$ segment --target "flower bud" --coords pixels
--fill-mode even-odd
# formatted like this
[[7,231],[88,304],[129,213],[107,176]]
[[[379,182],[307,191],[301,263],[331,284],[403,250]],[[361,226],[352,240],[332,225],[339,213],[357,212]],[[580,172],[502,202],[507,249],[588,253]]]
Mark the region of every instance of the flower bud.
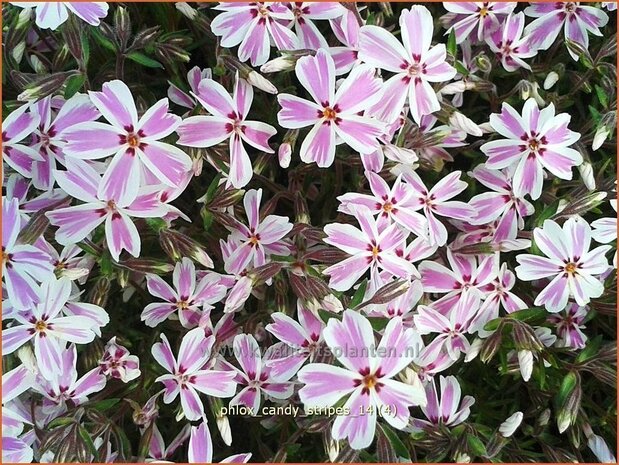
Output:
[[475,63],[481,72],[485,73],[489,73],[492,69],[492,64],[488,57],[483,53],[482,53],[477,56],[474,58]]
[[125,7],[119,6],[116,9],[114,16],[114,24],[116,37],[122,51],[125,51],[129,39],[131,35],[131,21],[129,13]]
[[248,75],[247,80],[252,86],[271,94],[278,94],[278,89],[271,82],[259,73],[252,70]]
[[559,75],[556,71],[551,71],[546,77],[544,81],[543,86],[544,90],[548,90],[552,88],[556,83],[559,79]]
[[12,56],[17,63],[21,62],[24,52],[26,48],[26,42],[24,41],[20,41],[16,47],[15,46],[11,52]]
[[596,456],[600,463],[616,463],[616,459],[611,450],[606,443],[602,437],[594,434],[593,434],[588,437],[588,446],[594,455]]
[[508,418],[500,425],[499,430],[502,436],[506,438],[512,436],[521,423],[523,418],[523,412],[517,411]]
[[71,71],[49,74],[44,76],[29,84],[23,92],[18,95],[17,99],[24,102],[41,99],[58,91],[69,77],[79,74],[79,71],[75,70]]
[[159,233],[159,240],[161,246],[168,256],[175,261],[179,261],[184,257],[189,257],[208,268],[212,268],[213,264],[212,260],[203,248],[195,241],[189,237],[179,232],[168,229],[162,229]]
[[223,441],[226,445],[230,446],[232,442],[232,437],[230,425],[229,421],[228,416],[224,415],[216,415],[216,423]]
[[596,188],[595,177],[593,171],[593,167],[589,161],[585,161],[580,165],[578,165],[578,169],[585,185],[589,191],[594,191]]
[[458,111],[454,111],[449,118],[449,124],[453,127],[462,130],[468,134],[479,137],[481,137],[483,133],[479,126],[470,119],[463,114]]
[[191,20],[195,20],[196,16],[197,16],[198,12],[186,2],[175,2],[175,6],[177,10],[187,18]]
[[559,408],[557,415],[557,425],[560,433],[563,433],[569,426],[574,424],[579,411],[582,394],[580,375],[575,371],[571,371],[564,377],[557,397],[557,401]]
[[267,74],[270,73],[291,71],[295,69],[296,61],[300,58],[292,55],[286,54],[282,56],[269,61],[261,66],[260,71]]
[[292,147],[290,143],[284,142],[279,146],[278,151],[278,158],[280,166],[285,169],[289,167],[291,161]]
[[30,345],[24,345],[19,348],[16,354],[18,358],[21,362],[28,370],[34,374],[37,374],[39,370],[38,367],[35,355]]
[[333,294],[329,294],[322,299],[321,304],[322,308],[327,311],[333,313],[339,313],[343,311],[343,306],[340,300]]
[[533,353],[529,350],[519,350],[518,353],[518,361],[519,367],[522,377],[525,382],[528,382],[531,376],[533,368]]

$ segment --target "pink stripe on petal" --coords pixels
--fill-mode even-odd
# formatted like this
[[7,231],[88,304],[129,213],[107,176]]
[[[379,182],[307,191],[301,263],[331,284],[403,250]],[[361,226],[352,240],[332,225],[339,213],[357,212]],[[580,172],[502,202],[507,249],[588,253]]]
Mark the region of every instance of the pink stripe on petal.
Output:
[[355,380],[359,380],[360,376],[350,371],[337,366],[320,363],[314,363],[301,368],[298,374],[299,381],[304,384],[299,392],[299,396],[301,400],[306,407],[328,407],[334,405],[344,396],[355,390]]
[[160,100],[148,109],[140,119],[136,130],[141,130],[144,134],[143,138],[150,140],[157,140],[168,136],[176,129],[181,122],[181,118],[169,112],[169,104],[166,98]]
[[186,119],[181,123],[177,129],[179,136],[178,144],[193,147],[209,147],[220,143],[229,137],[232,131],[230,119],[218,116],[194,116]]
[[359,59],[375,67],[398,73],[402,70],[401,66],[409,60],[409,55],[401,43],[390,33],[381,27],[375,26],[363,26],[359,32]]
[[314,124],[320,117],[317,115],[322,113],[322,108],[314,103],[290,94],[278,94],[278,102],[282,108],[278,113],[278,123],[283,127],[293,129],[305,127]]
[[189,463],[212,463],[213,448],[211,435],[205,422],[202,422],[198,427],[192,426],[189,442],[188,457]]
[[322,168],[331,166],[335,157],[335,131],[332,125],[318,121],[310,131],[303,141],[300,150],[300,157],[303,162],[307,163],[316,162],[317,165]]
[[415,5],[410,10],[403,10],[400,17],[400,23],[403,43],[410,55],[416,55],[420,56],[424,55],[430,47],[433,34],[434,25],[431,13],[425,6]]
[[141,149],[137,149],[137,153],[140,160],[160,181],[172,187],[177,187],[184,180],[186,173],[190,171],[192,166],[191,158],[183,151],[172,145],[159,142],[150,142]]
[[151,352],[155,360],[164,368],[169,372],[174,373],[176,365],[176,361],[173,354],[168,340],[164,333],[160,335],[162,342],[156,343],[152,346]]
[[16,326],[7,328],[2,331],[2,353],[5,355],[11,354],[20,347],[33,338],[33,336],[30,332],[30,328],[25,326]]
[[65,5],[79,17],[92,26],[98,26],[100,23],[100,19],[106,17],[108,12],[108,4],[105,2],[66,2]]
[[199,84],[197,97],[204,108],[218,117],[232,119],[231,114],[236,113],[236,109],[231,97],[222,85],[211,79],[204,79]]
[[[374,406],[369,394],[363,394],[361,389],[356,389],[346,403],[344,407],[350,409],[351,415],[343,415],[337,416],[333,424],[332,433],[332,437],[339,440],[348,438],[350,445],[353,449],[363,449],[370,446],[375,436],[377,410]],[[352,412],[369,412],[362,415],[357,413],[353,415]]]
[[378,143],[377,139],[383,134],[384,126],[381,122],[362,116],[344,115],[339,122],[335,124],[334,129],[338,136],[347,144],[355,150],[361,153],[373,153],[378,147]]
[[243,371],[247,376],[249,380],[259,379],[262,369],[262,358],[259,346],[253,336],[245,334],[240,334],[235,337],[233,344],[235,356],[239,363]]
[[241,138],[237,135],[233,135],[230,139],[230,165],[229,180],[233,187],[239,189],[247,185],[250,181],[253,175],[253,169],[251,161],[247,152],[242,143]]
[[98,187],[101,181],[101,176],[90,166],[87,163],[80,160],[68,158],[66,162],[67,171],[55,171],[54,176],[57,183],[65,192],[73,197],[83,201],[93,203],[98,202],[97,193]]
[[73,244],[82,240],[99,225],[104,222],[108,214],[105,210],[105,206],[101,203],[90,203],[81,205],[69,207],[47,212],[46,215],[52,224],[60,227],[56,232],[56,239],[61,245]]
[[204,409],[203,404],[197,392],[190,385],[185,388],[180,388],[180,396],[182,408],[186,418],[190,421],[200,420],[204,415]]
[[151,303],[146,306],[143,311],[141,315],[141,321],[144,321],[146,325],[153,328],[164,321],[178,309],[176,305],[172,305],[168,303],[164,304],[160,303]]
[[195,265],[190,259],[185,257],[182,261],[176,264],[173,274],[173,283],[178,293],[179,299],[186,301],[192,297],[194,293],[196,281]]
[[241,135],[244,141],[245,141],[252,146],[268,153],[274,153],[274,150],[269,145],[269,139],[277,133],[276,129],[268,124],[256,121],[245,121],[242,128]]
[[110,155],[118,151],[121,146],[120,137],[122,130],[108,124],[96,122],[89,122],[85,123],[81,123],[71,127],[64,131],[63,136],[67,141],[63,149],[64,154],[73,157],[84,159],[99,159]]
[[234,395],[236,391],[235,373],[231,371],[213,371],[199,371],[194,374],[193,383],[192,383],[195,389],[209,396],[226,398]]
[[295,70],[300,83],[305,87],[312,97],[315,102],[323,106],[334,105],[335,72],[335,68],[333,60],[324,49],[320,49],[315,56],[304,56],[297,61]]
[[366,109],[380,99],[383,84],[381,79],[377,78],[375,69],[367,65],[359,65],[353,69],[349,75],[340,86],[335,95],[335,101],[337,105],[342,113],[351,114],[357,113]]
[[117,206],[124,207],[130,205],[137,196],[140,185],[140,162],[137,154],[133,149],[121,148],[112,159],[104,174],[98,189],[98,198],[105,201],[113,201]]
[[126,214],[117,211],[107,217],[105,225],[106,240],[111,254],[115,261],[119,260],[120,253],[125,250],[135,257],[138,257],[140,253],[141,243],[139,234],[133,222]]
[[370,322],[362,315],[358,312],[351,310],[345,310],[342,321],[335,319],[330,319],[323,333],[324,338],[329,347],[336,352],[334,354],[340,363],[350,370],[355,372],[359,372],[367,369],[372,368],[368,350],[367,349],[375,344],[374,335]]
[[234,100],[238,114],[239,119],[244,120],[248,113],[252,103],[254,94],[253,91],[253,87],[244,79],[240,78],[238,72],[235,79]]
[[535,305],[544,305],[549,312],[559,312],[566,308],[569,295],[568,280],[563,274],[559,274],[539,293],[534,302]]
[[325,269],[323,273],[330,276],[329,287],[339,291],[345,291],[351,288],[364,274],[370,266],[368,257],[364,256],[354,256]]
[[13,145],[3,144],[3,161],[5,162],[18,173],[27,178],[32,178],[36,167],[35,161],[37,160],[41,161],[43,158],[38,151],[23,145]]
[[116,128],[128,130],[127,127],[132,126],[135,130],[138,121],[137,110],[131,92],[125,83],[119,80],[114,80],[103,84],[101,92],[88,92],[92,101],[106,119]]
[[53,377],[62,372],[61,368],[61,351],[57,339],[53,337],[48,337],[38,334],[33,337],[34,347],[34,352],[36,359],[37,366],[41,375],[47,379],[53,379]]
[[239,47],[238,52],[239,59],[243,62],[250,60],[252,66],[259,66],[267,62],[270,54],[270,40],[268,31],[265,23],[256,18],[250,26],[246,34]]
[[412,80],[409,89],[409,104],[411,114],[415,122],[419,123],[421,117],[432,113],[439,110],[440,106],[435,91],[427,81],[418,78]]

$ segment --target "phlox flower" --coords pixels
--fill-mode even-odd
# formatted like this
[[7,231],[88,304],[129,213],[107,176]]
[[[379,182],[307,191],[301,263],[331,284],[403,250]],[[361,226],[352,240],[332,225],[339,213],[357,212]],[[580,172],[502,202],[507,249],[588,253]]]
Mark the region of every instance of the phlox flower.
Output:
[[149,446],[149,458],[145,462],[158,463],[156,462],[173,463],[166,460],[171,458],[176,450],[186,442],[190,435],[191,430],[191,426],[188,422],[172,440],[167,447],[164,441],[164,439],[157,425],[153,424],[151,440]]
[[413,191],[413,197],[417,203],[417,209],[423,209],[428,224],[429,242],[442,247],[447,241],[447,231],[444,225],[437,219],[435,215],[464,220],[469,219],[475,215],[472,208],[464,202],[449,200],[465,190],[468,184],[460,179],[461,171],[455,171],[443,178],[430,189],[428,189],[417,173],[411,169],[403,170],[403,176]]
[[222,2],[213,9],[224,11],[211,22],[211,30],[216,36],[221,37],[221,47],[230,48],[240,44],[238,51],[238,56],[242,63],[250,59],[252,66],[260,66],[268,61],[270,53],[271,41],[280,50],[294,50],[298,48],[298,39],[292,31],[285,26],[294,19],[294,13],[282,2],[258,2],[248,3]]
[[532,68],[522,59],[534,57],[537,53],[537,49],[531,45],[531,41],[529,36],[522,36],[524,28],[525,20],[524,13],[521,12],[515,15],[510,13],[501,28],[496,31],[485,39],[490,48],[501,62],[505,70],[509,72],[515,71],[520,67],[530,70]]
[[248,225],[235,221],[236,228],[231,235],[232,239],[242,242],[228,257],[225,262],[225,270],[229,273],[238,274],[250,264],[256,267],[264,265],[267,261],[267,255],[272,253],[288,255],[289,250],[282,240],[292,229],[292,225],[287,217],[269,215],[261,221],[260,216],[260,206],[262,194],[262,189],[255,190],[251,189],[244,196],[244,206],[248,221]]
[[359,59],[371,65],[396,74],[385,82],[381,99],[369,112],[384,122],[391,123],[398,117],[404,106],[407,96],[411,115],[418,124],[421,117],[439,110],[440,105],[431,83],[448,81],[455,76],[456,70],[446,62],[446,48],[444,44],[431,45],[434,27],[432,15],[425,6],[415,5],[410,10],[404,9],[400,17],[400,25],[403,45],[390,33],[378,26],[363,26],[359,33]]
[[535,305],[544,305],[548,311],[556,313],[565,309],[569,296],[573,297],[578,305],[583,306],[589,303],[590,299],[600,297],[604,290],[604,285],[595,277],[608,271],[609,265],[605,255],[612,247],[603,245],[590,251],[591,235],[591,226],[580,217],[571,217],[561,226],[551,220],[545,220],[542,228],[535,228],[533,232],[535,243],[545,256],[522,254],[515,257],[519,264],[515,270],[519,279],[526,281],[551,278],[551,282],[536,296]]
[[329,286],[335,290],[342,291],[350,289],[363,274],[370,269],[370,281],[378,281],[379,270],[384,270],[394,276],[405,279],[418,274],[413,264],[396,255],[395,249],[402,244],[408,233],[403,231],[396,222],[380,229],[370,210],[362,205],[354,208],[353,213],[360,225],[361,229],[348,224],[334,223],[326,225],[324,229],[327,236],[323,241],[340,249],[352,256],[325,269],[323,273],[330,276]]
[[11,112],[2,123],[2,147],[3,159],[10,167],[23,176],[27,178],[31,178],[33,174],[33,163],[36,161],[42,161],[43,159],[35,149],[21,143],[35,131],[40,122],[40,115],[32,111],[32,105],[26,104]]
[[148,327],[155,327],[173,314],[177,312],[180,323],[186,328],[195,327],[199,323],[202,313],[199,307],[211,309],[214,303],[220,302],[225,296],[227,289],[219,283],[221,277],[215,273],[209,273],[197,281],[195,266],[190,259],[185,257],[175,265],[173,276],[174,289],[160,277],[153,274],[147,276],[147,286],[150,293],[154,296],[163,299],[166,303],[156,302],[147,305],[141,315],[141,319]]
[[182,410],[187,420],[192,421],[200,419],[204,416],[204,408],[198,392],[211,396],[224,398],[233,396],[236,389],[233,372],[208,369],[203,368],[212,357],[212,348],[215,340],[214,336],[205,337],[203,329],[198,327],[185,334],[182,340],[177,358],[174,357],[170,344],[165,334],[161,334],[162,342],[156,343],[152,348],[153,358],[169,373],[158,377],[155,382],[162,382],[165,387],[163,401],[167,404],[173,402],[180,393]]
[[336,75],[341,75],[347,73],[356,65],[360,63],[358,56],[359,46],[359,37],[360,25],[353,11],[346,9],[344,14],[329,21],[334,34],[343,46],[328,47],[328,50],[334,61]]
[[237,72],[233,96],[231,97],[222,85],[211,79],[204,79],[199,83],[198,92],[195,96],[202,106],[212,114],[211,116],[193,116],[184,120],[177,130],[179,137],[178,144],[193,147],[210,147],[229,139],[230,158],[229,181],[234,188],[241,188],[248,184],[253,174],[252,165],[243,143],[244,142],[257,149],[269,153],[274,153],[269,144],[269,138],[277,133],[275,128],[263,122],[246,120],[249,111],[253,100],[253,87],[246,81],[240,78]]
[[60,354],[59,363],[53,373],[45,373],[42,366],[33,388],[44,396],[43,407],[43,412],[54,412],[57,416],[67,410],[66,402],[71,401],[73,405],[79,405],[87,401],[89,395],[101,391],[106,383],[106,376],[100,372],[98,366],[92,369],[79,378],[76,366],[77,362],[77,350],[75,344],[71,344],[67,349],[63,349]]
[[199,92],[199,84],[204,79],[211,79],[213,75],[209,67],[201,70],[198,66],[194,66],[187,74],[187,80],[190,90],[191,95],[188,94],[172,83],[173,82],[168,81],[169,86],[167,94],[170,101],[189,109],[194,109],[197,104],[195,97],[193,96]]
[[39,28],[56,30],[62,24],[67,20],[70,12],[74,14],[87,23],[93,26],[98,26],[101,19],[106,17],[108,12],[108,4],[105,2],[11,2],[11,4],[22,8],[35,8],[36,19],[36,23]]
[[[599,243],[606,244],[617,240],[617,218],[599,218],[591,223],[592,230],[591,235],[593,239]],[[617,269],[617,250],[615,253],[613,260],[613,266]],[[611,205],[616,212],[617,207],[617,200],[611,200]]]
[[479,310],[480,300],[479,295],[469,289],[462,293],[460,298],[446,315],[437,309],[422,305],[418,305],[418,314],[413,317],[415,327],[420,335],[431,334],[438,334],[425,349],[431,352],[445,349],[452,359],[458,360],[461,352],[466,354],[471,346],[466,336],[472,332],[471,322]]
[[191,170],[192,162],[188,155],[175,146],[159,141],[174,132],[180,123],[182,118],[168,112],[168,98],[161,99],[151,107],[139,118],[132,93],[125,83],[119,80],[114,80],[103,84],[101,92],[89,92],[90,99],[109,124],[98,122],[86,122],[73,125],[64,131],[63,135],[67,142],[64,148],[64,155],[87,160],[98,159],[114,155],[106,170],[97,192],[98,196],[114,200],[119,204],[127,205],[134,200],[141,185],[141,170],[146,169],[156,176],[161,183],[174,187],[182,181],[185,173]]
[[139,357],[131,355],[128,349],[120,345],[116,341],[116,335],[108,341],[105,347],[103,355],[99,361],[99,368],[101,373],[112,378],[120,379],[124,384],[140,376],[139,363]]
[[56,161],[64,162],[63,148],[66,142],[62,132],[77,124],[94,121],[99,118],[100,114],[87,96],[82,94],[77,94],[62,104],[56,113],[52,104],[52,97],[48,96],[34,104],[31,111],[36,112],[40,117],[38,128],[34,131],[31,145],[33,149],[37,150],[42,160],[33,162],[32,183],[38,190],[51,190],[54,185],[53,173],[56,168]]
[[[453,161],[453,158],[445,148],[461,147],[467,145],[466,140],[467,134],[463,131],[447,125],[443,125],[435,126],[438,120],[434,115],[426,115],[420,118],[419,128],[422,138],[422,142],[419,147],[415,146],[414,149],[418,156],[421,162],[427,164],[439,172],[442,168],[445,161]],[[437,135],[442,135],[440,142],[429,142]]]
[[456,37],[456,43],[460,44],[470,36],[480,42],[482,42],[499,28],[504,16],[512,13],[518,2],[443,2],[443,7],[451,13],[456,15],[454,19],[454,24],[448,29],[447,34],[454,30]]
[[271,314],[272,322],[264,328],[278,339],[286,344],[283,356],[273,358],[266,363],[275,378],[288,379],[292,377],[307,360],[313,361],[317,349],[323,341],[322,332],[325,326],[322,320],[298,299],[297,307],[298,322],[281,312]]
[[40,300],[37,293],[38,283],[47,281],[53,277],[54,266],[50,255],[33,245],[20,244],[17,239],[22,227],[22,221],[19,211],[18,198],[9,199],[2,197],[2,274],[8,297],[13,307],[18,310],[24,310],[32,308]]
[[240,367],[238,368],[224,362],[231,371],[228,373],[236,374],[236,381],[244,388],[230,401],[229,406],[242,405],[252,409],[254,415],[257,415],[262,395],[269,396],[275,399],[288,399],[293,393],[294,384],[288,380],[292,374],[284,373],[284,377],[275,377],[268,363],[272,360],[278,346],[271,346],[263,356],[256,340],[252,335],[240,334],[234,338],[233,346],[235,357]]
[[[213,463],[213,445],[211,435],[207,423],[204,421],[197,426],[191,426],[188,455],[188,463]],[[253,454],[250,453],[243,453],[230,456],[222,460],[221,463],[247,463]]]
[[[525,28],[525,34],[530,36],[533,45],[542,50],[546,50],[554,43],[563,27],[565,37],[579,44],[587,50],[589,42],[588,33],[598,36],[603,36],[599,29],[608,23],[609,18],[607,14],[597,7],[581,5],[580,2],[554,2],[550,3],[533,3],[523,11],[528,16],[537,18]],[[570,54],[574,60],[579,60],[578,55],[568,48]]]
[[418,428],[423,428],[432,425],[443,425],[453,427],[465,421],[470,416],[470,407],[475,403],[475,399],[471,396],[466,396],[461,400],[461,389],[457,379],[453,376],[440,376],[440,400],[438,393],[436,380],[435,379],[427,383],[425,387],[427,402],[425,406],[421,408],[428,421],[419,419],[413,419],[413,425]]
[[358,206],[364,206],[371,210],[374,214],[378,214],[378,221],[388,224],[393,222],[397,223],[407,230],[412,232],[421,237],[427,237],[427,222],[425,217],[416,211],[420,205],[417,198],[413,196],[414,192],[407,183],[403,181],[402,175],[399,175],[391,187],[383,180],[379,174],[366,170],[366,177],[373,195],[354,193],[348,193],[338,197],[340,204],[339,211],[349,214]]
[[31,422],[22,416],[18,411],[7,406],[13,400],[33,386],[34,378],[34,374],[29,368],[24,365],[19,366],[7,372],[2,375],[2,428],[3,440],[7,437],[17,438],[22,433],[24,423],[30,424]]
[[83,344],[93,341],[99,326],[104,326],[109,322],[109,318],[102,308],[92,304],[87,304],[90,308],[96,307],[97,318],[87,315],[60,316],[70,297],[71,291],[71,281],[65,277],[57,280],[52,276],[43,283],[38,291],[40,303],[22,312],[14,313],[15,324],[3,331],[2,346],[3,354],[8,355],[29,341],[33,342],[37,365],[42,375],[51,379],[61,368],[62,351],[65,347],[65,341]]
[[569,147],[580,138],[580,134],[567,129],[572,116],[567,113],[555,114],[555,107],[552,103],[540,111],[534,98],[530,98],[525,103],[520,116],[510,104],[503,103],[502,113],[490,115],[490,124],[500,135],[506,138],[488,142],[481,146],[481,150],[488,156],[486,167],[490,169],[500,169],[515,166],[512,183],[513,191],[519,197],[529,193],[534,201],[539,198],[542,192],[544,167],[558,178],[572,180],[572,168],[582,163],[582,155],[576,150]]
[[284,4],[290,9],[293,14],[293,21],[294,29],[297,35],[299,48],[313,49],[326,48],[328,47],[326,40],[313,22],[315,20],[332,20],[340,17],[345,14],[347,10],[339,3],[335,2],[288,2]]
[[72,280],[77,280],[79,284],[84,284],[86,279],[95,263],[94,257],[85,254],[83,249],[74,244],[63,247],[59,254],[52,246],[48,248],[56,274],[60,277],[66,277]]
[[335,91],[335,65],[333,59],[325,49],[319,49],[314,56],[303,56],[297,62],[295,68],[296,75],[301,84],[309,93],[313,101],[306,100],[290,94],[278,94],[278,102],[282,108],[277,115],[279,124],[284,128],[297,129],[309,126],[313,126],[301,145],[299,158],[306,163],[316,162],[319,167],[330,167],[334,160],[336,145],[343,142],[356,151],[365,154],[372,152],[378,147],[377,138],[383,134],[384,124],[360,113],[378,100],[381,95],[382,81],[375,76],[375,70],[367,65],[356,66]]
[[416,354],[413,349],[420,344],[420,337],[413,329],[404,327],[400,318],[390,319],[378,346],[376,346],[373,329],[366,317],[353,310],[345,310],[342,321],[335,318],[330,319],[323,333],[326,343],[343,367],[320,363],[312,363],[301,368],[298,375],[299,381],[304,384],[299,392],[299,396],[306,409],[331,407],[348,395],[343,407],[350,409],[350,414],[336,416],[331,433],[335,441],[347,438],[353,450],[367,448],[373,441],[378,415],[382,416],[386,422],[398,430],[405,428],[409,420],[409,407],[426,405],[426,399],[421,385],[412,386],[392,379],[411,363]]
[[118,200],[114,197],[99,193],[103,182],[100,175],[91,167],[79,160],[66,160],[67,171],[55,171],[54,176],[61,188],[71,196],[86,203],[46,212],[46,215],[52,224],[59,227],[55,236],[58,243],[65,245],[74,244],[82,240],[101,224],[105,223],[105,229],[107,245],[114,260],[118,261],[122,250],[126,250],[135,257],[140,256],[141,240],[136,227],[130,217],[149,218],[161,217],[174,208],[157,200],[157,190],[143,191],[130,200]]
[[558,338],[558,345],[562,347],[569,347],[575,349],[583,349],[586,345],[587,337],[581,330],[586,328],[583,323],[587,316],[589,310],[587,306],[579,306],[571,302],[563,312],[553,314],[548,317],[548,321],[555,324]]
[[493,192],[486,192],[474,196],[469,203],[476,213],[475,217],[468,220],[472,224],[479,225],[489,223],[499,219],[494,235],[495,239],[499,241],[505,239],[515,239],[519,230],[524,229],[524,217],[532,215],[535,211],[533,205],[524,198],[524,194],[516,195],[512,186],[512,169],[504,171],[489,169],[483,164],[476,167],[468,174],[486,187],[493,190]]

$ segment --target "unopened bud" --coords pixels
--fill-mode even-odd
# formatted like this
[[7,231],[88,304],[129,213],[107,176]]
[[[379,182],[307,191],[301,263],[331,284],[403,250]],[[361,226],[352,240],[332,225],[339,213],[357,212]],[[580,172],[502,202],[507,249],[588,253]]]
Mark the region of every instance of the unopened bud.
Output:
[[449,124],[454,128],[462,130],[468,134],[479,137],[483,135],[483,133],[479,126],[470,119],[463,114],[458,111],[453,112],[449,118]]
[[594,191],[596,188],[595,178],[592,165],[589,161],[585,161],[580,165],[578,165],[578,169],[585,185],[589,191]]
[[241,308],[250,295],[253,287],[252,279],[247,276],[243,276],[238,280],[229,293],[224,306],[224,313],[231,313]]
[[20,63],[23,57],[24,52],[26,48],[26,42],[24,41],[20,41],[17,46],[13,48],[11,52],[13,59],[18,63]]
[[69,77],[79,74],[77,70],[46,75],[30,84],[27,87],[17,98],[20,101],[25,101],[38,100],[43,98],[58,91]]
[[184,257],[189,257],[208,268],[213,268],[213,262],[201,245],[189,237],[179,232],[169,229],[162,229],[159,233],[159,241],[161,246],[168,256],[175,261],[179,261]]
[[327,311],[333,313],[339,313],[343,311],[343,306],[340,300],[333,294],[329,294],[322,299],[321,304],[322,308]]
[[291,55],[285,54],[285,55],[274,59],[269,61],[260,67],[260,71],[263,73],[285,72],[294,70],[298,57]]
[[488,57],[483,53],[482,53],[475,57],[474,61],[477,66],[481,72],[485,73],[489,73],[492,69],[492,64]]
[[500,425],[499,430],[502,436],[506,438],[512,436],[517,429],[520,425],[522,421],[523,417],[523,412],[517,411],[508,418]]
[[280,166],[285,169],[289,167],[291,161],[292,147],[290,143],[284,142],[279,146],[278,151],[278,158]]
[[277,94],[278,91],[274,84],[267,79],[259,73],[255,71],[251,71],[247,76],[247,80],[252,86],[271,94]]
[[198,13],[197,11],[186,2],[176,2],[175,5],[176,9],[182,14],[186,17],[191,20],[195,19]]
[[528,382],[531,376],[533,368],[533,353],[529,350],[519,350],[518,353],[518,359],[519,367],[522,377],[525,382]]
[[546,77],[544,81],[543,86],[544,90],[548,90],[550,89],[558,82],[559,78],[559,74],[555,71],[551,71]]
[[356,307],[357,310],[365,307],[369,305],[380,305],[387,304],[408,291],[410,287],[410,281],[400,279],[387,284],[378,289],[372,297]]
[[125,7],[118,6],[115,12],[114,17],[114,25],[115,29],[116,37],[120,46],[121,50],[125,50],[129,39],[131,35],[131,21],[129,13]]
[[218,415],[216,418],[216,423],[223,441],[226,445],[230,446],[232,442],[232,438],[231,429],[228,417],[225,415]]

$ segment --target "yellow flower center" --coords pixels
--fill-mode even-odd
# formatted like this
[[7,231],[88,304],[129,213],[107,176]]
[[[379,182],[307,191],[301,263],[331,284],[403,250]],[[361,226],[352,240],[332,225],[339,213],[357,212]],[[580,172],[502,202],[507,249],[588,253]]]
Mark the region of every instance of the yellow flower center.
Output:
[[45,321],[40,320],[35,323],[35,330],[38,332],[42,332],[46,330],[47,329],[47,325]]
[[180,310],[184,310],[188,308],[189,306],[188,302],[184,301],[180,301],[176,303],[177,308]]
[[530,150],[535,152],[538,151],[538,150],[540,146],[540,142],[536,139],[533,139],[529,140],[529,148]]
[[393,209],[394,208],[392,203],[388,202],[386,202],[383,206],[383,211],[387,213],[391,212]]
[[371,389],[375,387],[377,383],[377,379],[375,375],[365,375],[363,379],[363,384],[367,389]]
[[488,8],[484,6],[479,11],[479,16],[483,18],[488,15]]
[[575,273],[575,272],[577,268],[577,264],[572,262],[571,262],[565,265],[565,271],[571,274]]
[[330,107],[327,107],[323,109],[323,117],[327,119],[328,120],[333,120],[336,118],[337,114],[337,113],[334,109]]
[[135,134],[132,133],[127,136],[127,143],[130,147],[134,148],[139,146],[139,137]]
[[380,252],[380,248],[377,246],[373,246],[372,251],[372,255],[375,259],[379,254]]

